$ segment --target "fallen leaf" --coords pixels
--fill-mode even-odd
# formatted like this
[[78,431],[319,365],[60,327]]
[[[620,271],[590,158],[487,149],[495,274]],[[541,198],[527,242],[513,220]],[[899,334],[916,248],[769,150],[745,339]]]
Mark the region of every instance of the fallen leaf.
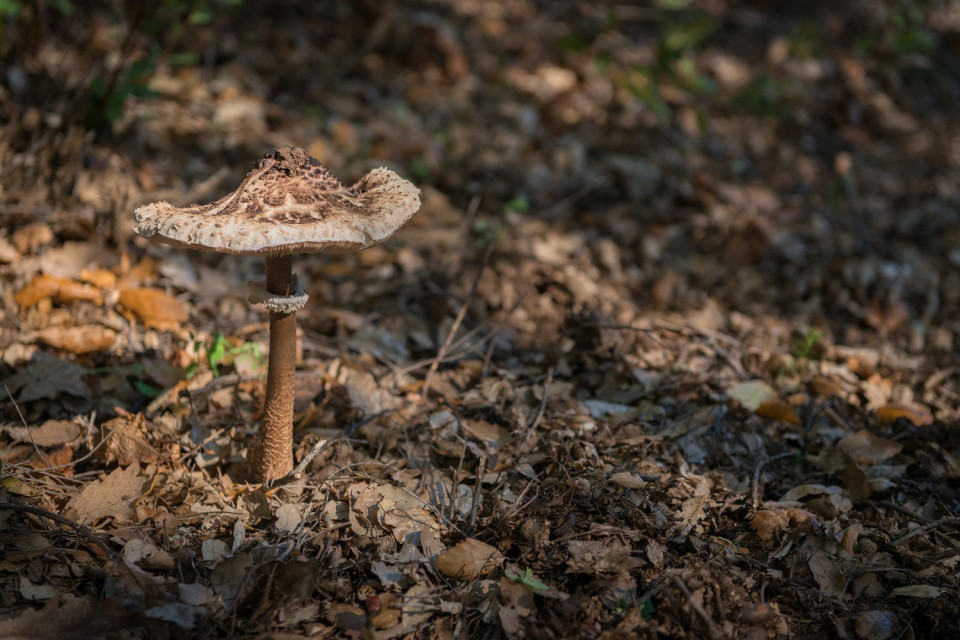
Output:
[[446,577],[467,581],[473,580],[482,575],[486,575],[506,559],[496,548],[475,539],[469,538],[457,543],[454,547],[443,552],[437,557],[436,566],[438,572]]
[[123,290],[120,294],[120,303],[127,309],[135,314],[146,327],[162,330],[169,330],[177,328],[189,318],[186,308],[182,302],[170,295],[160,290],[148,288],[132,288]]
[[929,599],[938,597],[943,593],[943,589],[933,585],[917,584],[915,585],[910,585],[893,589],[890,593],[890,597],[896,597],[903,596],[908,597]]
[[42,447],[48,447],[59,446],[75,440],[82,435],[82,429],[77,423],[71,420],[48,420],[41,425],[34,427],[24,427],[12,425],[0,426],[0,430],[5,431],[14,441],[32,443]]
[[645,487],[648,483],[646,480],[634,474],[627,472],[619,472],[613,474],[609,477],[609,481],[624,488],[633,489],[639,489]]
[[139,464],[132,464],[125,468],[117,468],[108,475],[89,484],[76,496],[67,503],[67,507],[76,510],[76,520],[83,524],[92,523],[104,517],[111,517],[118,521],[131,521],[134,515],[134,501],[141,495],[144,484],[153,473],[143,474]]
[[773,400],[771,401],[765,401],[760,404],[755,411],[759,416],[787,423],[793,426],[799,426],[800,419],[790,406],[779,400]]
[[39,331],[35,335],[38,340],[52,347],[77,354],[81,354],[104,351],[112,347],[116,340],[117,334],[114,330],[98,325],[85,325],[72,327],[52,327]]
[[87,400],[93,398],[90,390],[83,380],[83,376],[87,374],[86,370],[75,362],[48,357],[44,357],[23,367],[20,371],[6,378],[3,382],[10,394],[13,394],[18,402],[27,403],[42,399],[55,399],[64,394]]
[[899,418],[904,418],[908,420],[916,426],[924,426],[932,424],[933,417],[930,411],[922,407],[915,407],[893,404],[887,404],[877,409],[876,414],[879,420],[885,424],[889,424],[895,421]]
[[282,531],[293,531],[302,521],[302,516],[296,505],[288,503],[280,505],[276,511],[276,527]]
[[640,566],[643,562],[638,558],[631,557],[631,548],[613,539],[609,539],[605,541],[584,541],[572,540],[567,543],[567,549],[570,555],[567,560],[569,571],[593,574],[599,572],[628,572]]
[[900,444],[876,435],[865,429],[861,430],[840,440],[837,444],[837,448],[853,461],[860,466],[876,464],[899,454],[903,448]]
[[47,275],[37,275],[22,289],[14,295],[14,300],[21,309],[29,308],[46,298],[51,298],[61,304],[67,304],[79,301],[91,301],[97,304],[103,304],[103,295],[101,290],[95,287],[68,279]]
[[27,254],[35,252],[40,247],[53,241],[55,236],[50,226],[45,223],[39,222],[35,222],[23,226],[16,230],[11,236],[12,243],[21,254]]
[[845,583],[844,574],[836,560],[823,551],[817,550],[811,553],[808,564],[813,576],[819,587],[821,592],[832,597],[839,597]]
[[99,440],[107,439],[106,445],[101,448],[103,458],[106,464],[116,462],[121,466],[125,467],[134,463],[154,463],[159,461],[161,455],[147,442],[146,435],[147,428],[143,414],[134,414],[114,418],[102,424],[100,428]]
[[887,640],[895,635],[899,621],[897,616],[894,612],[887,610],[873,610],[869,611],[861,612],[856,616],[855,631],[857,638],[864,640]]
[[745,408],[751,411],[756,411],[763,403],[771,400],[776,397],[776,391],[768,384],[761,380],[750,380],[736,385],[731,388],[727,389],[727,395],[736,400]]

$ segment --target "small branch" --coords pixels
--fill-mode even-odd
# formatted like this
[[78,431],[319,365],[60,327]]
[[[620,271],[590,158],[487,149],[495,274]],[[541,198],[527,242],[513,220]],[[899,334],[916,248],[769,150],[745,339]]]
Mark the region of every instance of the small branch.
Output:
[[706,625],[708,630],[709,637],[713,640],[720,638],[720,632],[707,612],[703,607],[702,603],[693,595],[685,584],[677,575],[673,575],[672,580],[677,587],[684,593],[690,605]]
[[486,456],[480,456],[477,469],[476,483],[473,496],[469,521],[467,530],[472,535],[474,531],[475,522],[482,492],[482,484],[486,469],[487,460]]
[[82,525],[56,513],[35,507],[13,503],[0,502],[0,510],[11,510],[23,512],[53,520],[57,522],[73,529],[84,537],[93,542],[114,560],[119,560],[120,556],[109,548],[103,539],[86,526]]
[[465,316],[468,307],[474,296],[481,277],[486,269],[491,252],[492,244],[486,251],[470,289],[462,304],[460,309],[443,344],[439,350],[424,379],[422,391],[422,397],[425,401],[428,396],[429,388],[432,377],[437,370],[444,356],[449,349],[458,330]]

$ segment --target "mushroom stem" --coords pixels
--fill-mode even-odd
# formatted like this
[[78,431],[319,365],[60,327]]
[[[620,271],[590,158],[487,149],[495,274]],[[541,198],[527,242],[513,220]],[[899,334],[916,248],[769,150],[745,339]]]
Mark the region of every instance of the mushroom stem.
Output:
[[[271,482],[284,476],[293,469],[293,419],[295,384],[296,331],[296,314],[270,311],[270,341],[266,395],[258,452],[256,457],[259,477],[262,482]],[[266,257],[266,288],[272,294],[286,296],[293,292],[291,255]]]

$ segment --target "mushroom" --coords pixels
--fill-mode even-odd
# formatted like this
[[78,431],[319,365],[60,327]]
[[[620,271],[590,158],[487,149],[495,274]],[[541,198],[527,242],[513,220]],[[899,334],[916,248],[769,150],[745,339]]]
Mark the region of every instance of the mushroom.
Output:
[[249,302],[262,305],[269,311],[270,343],[264,417],[258,444],[253,456],[260,480],[268,483],[285,476],[292,470],[293,415],[296,336],[296,311],[306,305],[307,297],[292,272],[292,254],[362,250],[386,240],[420,208],[419,189],[390,170],[381,167],[368,173],[350,188],[345,188],[320,162],[309,156],[303,148],[289,146],[267,153],[234,192],[210,204],[178,208],[166,202],[151,203],[135,209],[136,233],[148,239],[197,250],[246,255],[263,255],[266,260],[266,282],[248,283]]

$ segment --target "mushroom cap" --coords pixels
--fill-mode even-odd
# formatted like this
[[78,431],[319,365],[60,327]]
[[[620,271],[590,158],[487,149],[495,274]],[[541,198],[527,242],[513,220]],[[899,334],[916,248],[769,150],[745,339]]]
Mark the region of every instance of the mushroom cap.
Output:
[[193,249],[236,254],[274,256],[299,253],[338,252],[364,249],[389,239],[420,207],[419,189],[392,171],[381,167],[370,172],[349,188],[344,187],[322,164],[300,147],[283,147],[265,155],[234,192],[215,202],[178,208],[167,202],[152,203],[139,207],[134,213],[136,233],[148,239]]

